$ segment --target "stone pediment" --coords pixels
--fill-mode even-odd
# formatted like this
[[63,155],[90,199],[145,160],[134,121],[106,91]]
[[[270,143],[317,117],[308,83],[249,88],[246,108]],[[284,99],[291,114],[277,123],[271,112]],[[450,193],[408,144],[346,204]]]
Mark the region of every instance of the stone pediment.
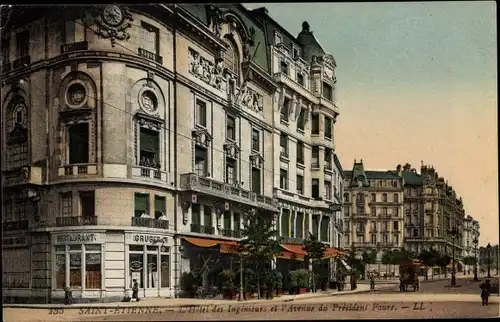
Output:
[[235,142],[228,141],[223,145],[226,156],[228,156],[232,158],[238,158],[240,150],[240,149],[237,143]]
[[260,155],[262,154],[256,153],[252,153],[250,156],[250,160],[252,167],[261,168],[263,168],[264,158]]
[[206,147],[210,146],[210,141],[212,141],[212,137],[211,135],[206,129],[202,128],[197,128],[192,131],[193,140],[194,139],[196,143],[197,144],[201,146]]
[[147,114],[141,111],[139,111],[135,113],[134,117],[140,125],[151,129],[159,130],[163,127],[164,121],[164,120],[152,115]]

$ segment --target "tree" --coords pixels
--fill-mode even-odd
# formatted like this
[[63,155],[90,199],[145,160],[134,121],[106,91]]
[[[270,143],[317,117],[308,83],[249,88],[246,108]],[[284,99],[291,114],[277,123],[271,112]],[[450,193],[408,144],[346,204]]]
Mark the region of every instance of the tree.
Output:
[[[429,266],[430,267],[436,266],[437,264],[438,259],[440,258],[440,254],[435,250],[433,249],[429,249],[431,250],[424,250],[418,255],[418,259],[421,260],[428,270]],[[427,280],[427,273],[425,277]]]
[[451,258],[447,255],[446,254],[441,256],[437,259],[436,264],[438,266],[443,270],[444,270],[446,276],[446,267],[450,264],[451,260]]
[[277,233],[271,220],[265,218],[256,212],[251,212],[247,217],[242,233],[245,237],[239,241],[239,248],[245,250],[244,256],[246,260],[252,263],[255,271],[257,282],[257,290],[258,296],[260,299],[261,291],[261,282],[265,280],[266,271],[270,269],[269,264],[281,251],[281,247],[275,238]]
[[[376,263],[377,255],[376,251],[372,250],[367,250],[363,251],[362,256],[362,261],[366,268],[367,263],[368,264],[374,264]],[[365,270],[366,272],[366,269]]]
[[319,241],[316,235],[309,233],[309,237],[304,241],[304,245],[303,249],[307,252],[307,257],[310,259],[312,268],[312,280],[313,292],[315,292],[315,283],[314,274],[315,276],[314,266],[315,262],[322,259],[325,255],[326,248],[327,248],[325,244]]
[[386,265],[386,274],[387,272],[387,268],[392,262],[392,257],[393,255],[391,251],[385,251],[382,255],[382,256],[381,260],[384,265]]

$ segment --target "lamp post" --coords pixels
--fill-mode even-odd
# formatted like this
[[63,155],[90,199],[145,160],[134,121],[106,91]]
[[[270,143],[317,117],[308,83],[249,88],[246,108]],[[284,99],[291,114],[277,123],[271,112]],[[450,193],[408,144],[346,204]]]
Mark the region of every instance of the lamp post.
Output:
[[475,258],[474,267],[474,281],[478,281],[477,270],[477,250],[478,242],[479,242],[477,238],[474,238],[473,242],[474,246],[474,260]]
[[[331,241],[330,245],[334,248],[336,234],[334,234],[334,230],[333,228],[337,223],[333,221],[337,221],[337,216],[333,216],[334,220],[333,219],[332,222],[333,224],[331,228],[331,234],[330,232],[331,237]],[[342,210],[342,206],[343,205],[335,203],[331,203],[329,206],[329,210],[333,212],[334,213]],[[336,271],[337,271],[337,268],[335,264],[335,259],[334,261],[330,260],[329,265],[330,263],[330,278],[333,279]],[[340,244],[336,246],[340,249],[341,245]],[[341,198],[336,198],[339,199]]]
[[459,231],[456,226],[450,231],[450,236],[452,240],[452,261],[451,284],[449,285],[454,286],[456,285],[456,281],[455,262],[455,240],[458,236],[459,235]]
[[490,273],[490,252],[491,246],[489,242],[487,246],[486,245],[487,250],[487,254],[488,264],[487,269],[488,269],[487,273],[487,277],[490,278],[491,278]]

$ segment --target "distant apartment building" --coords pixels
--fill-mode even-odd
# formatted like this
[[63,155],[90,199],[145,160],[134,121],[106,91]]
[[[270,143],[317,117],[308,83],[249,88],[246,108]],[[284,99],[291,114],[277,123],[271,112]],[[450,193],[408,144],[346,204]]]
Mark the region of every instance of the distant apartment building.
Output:
[[399,250],[403,247],[403,229],[404,225],[403,208],[403,178],[393,171],[383,171],[365,170],[362,159],[359,163],[355,161],[351,171],[344,171],[344,236],[346,247],[352,247],[360,251],[376,251],[379,262],[384,251]]

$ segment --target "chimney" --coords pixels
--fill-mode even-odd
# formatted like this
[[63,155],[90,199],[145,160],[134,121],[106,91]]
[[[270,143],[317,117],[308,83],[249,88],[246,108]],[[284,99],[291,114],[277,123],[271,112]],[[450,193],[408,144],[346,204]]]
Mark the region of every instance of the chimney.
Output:
[[411,167],[412,166],[408,163],[407,162],[404,166],[404,171],[409,171]]
[[398,164],[396,168],[396,171],[399,177],[400,176],[402,175],[402,168],[401,164]]

